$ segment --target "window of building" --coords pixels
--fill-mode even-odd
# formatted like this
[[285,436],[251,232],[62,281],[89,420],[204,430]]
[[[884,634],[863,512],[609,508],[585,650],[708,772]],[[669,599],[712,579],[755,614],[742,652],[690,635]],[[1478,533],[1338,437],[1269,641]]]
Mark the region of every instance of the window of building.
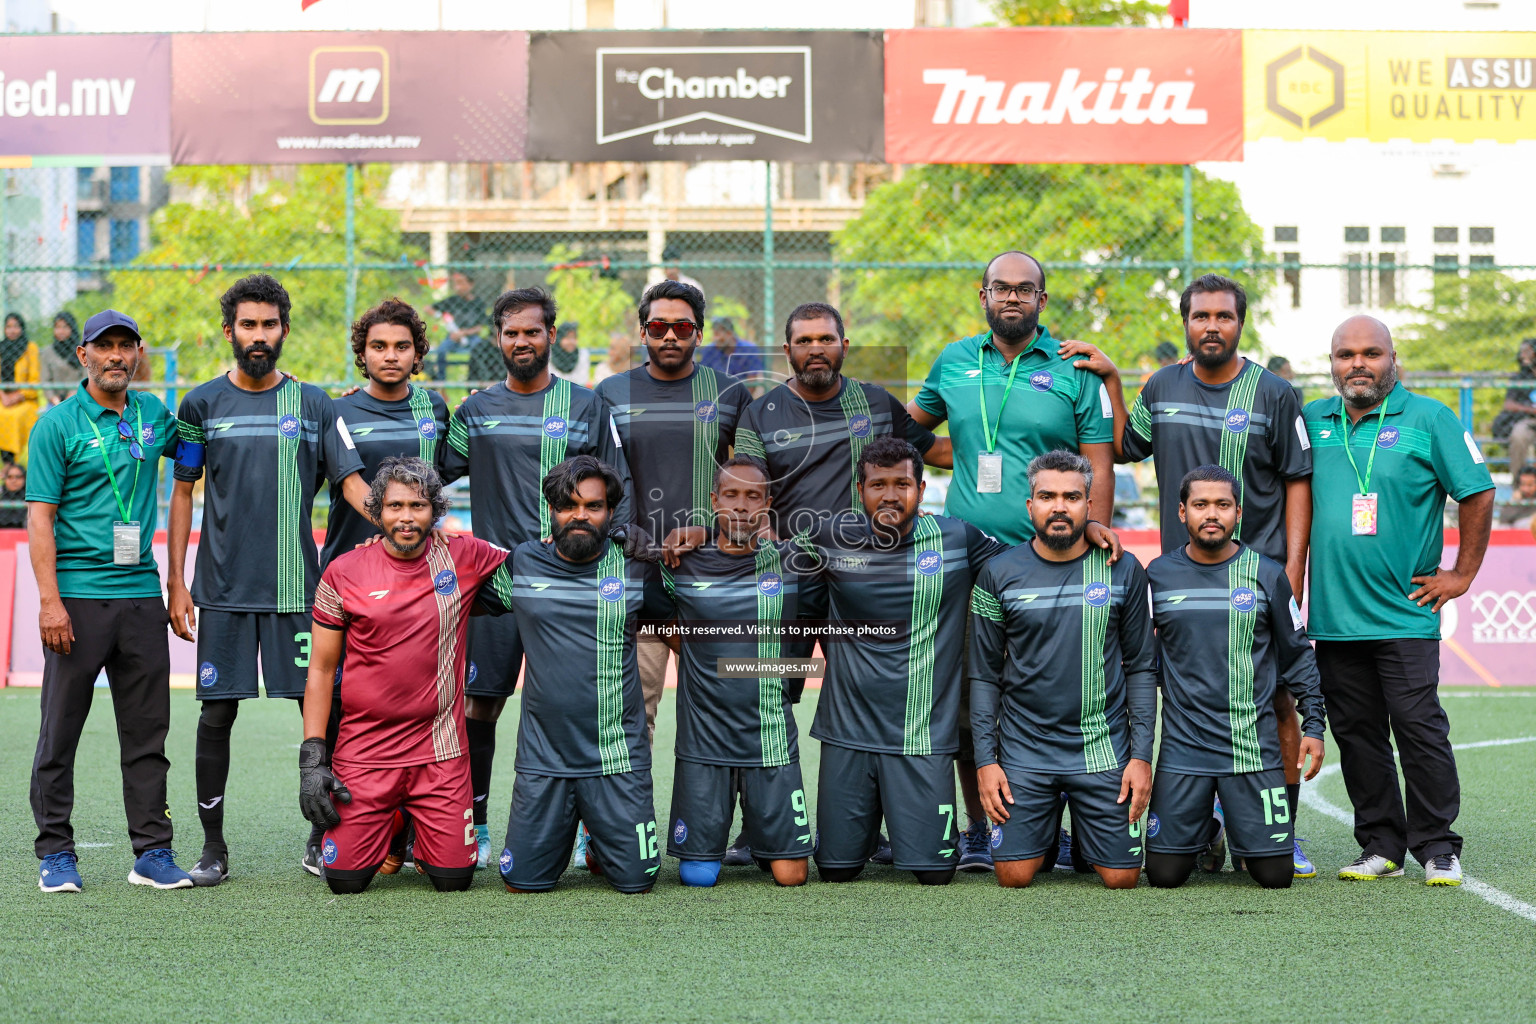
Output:
[[76,263],[85,264],[93,262],[96,258],[97,246],[97,231],[99,216],[87,213],[80,213],[77,219],[76,242]]
[[1399,226],[1383,227],[1380,230],[1380,241],[1385,244],[1401,244],[1406,242],[1406,231],[1405,227]]
[[1490,254],[1474,254],[1469,257],[1468,262],[1470,267],[1479,268],[1490,268],[1495,266],[1495,257]]
[[1376,305],[1383,307],[1393,307],[1399,302],[1397,272],[1397,254],[1392,252],[1382,252],[1377,254],[1377,265],[1376,274],[1377,288]]
[[1364,226],[1346,226],[1344,229],[1344,241],[1347,243],[1368,243],[1370,240],[1370,235],[1369,228]]
[[138,202],[140,193],[140,169],[136,167],[115,167],[110,169],[109,197],[112,202]]
[[1459,257],[1454,254],[1438,254],[1433,257],[1434,271],[1432,294],[1435,305],[1443,307],[1459,307],[1463,300],[1462,287],[1463,283],[1459,273]]
[[1298,241],[1298,228],[1294,226],[1278,226],[1274,228],[1274,242],[1284,242],[1294,243]]
[[[1295,267],[1282,270],[1282,278],[1284,285],[1290,290],[1290,308],[1299,308],[1301,304],[1301,273],[1300,269]],[[1299,264],[1302,256],[1299,252],[1284,252],[1282,256],[1283,262]],[[1295,229],[1289,229],[1294,233]]]
[[110,223],[110,262],[117,264],[130,262],[140,253],[140,225],[137,219],[114,219]]
[[1471,227],[1469,230],[1469,240],[1471,244],[1490,245],[1494,243],[1494,227]]
[[1459,240],[1459,229],[1455,227],[1435,227],[1433,230],[1433,241],[1438,244],[1456,244]]
[[1362,252],[1345,252],[1343,261],[1351,266],[1345,268],[1345,292],[1344,301],[1346,306],[1357,307],[1368,304],[1369,270],[1369,254]]

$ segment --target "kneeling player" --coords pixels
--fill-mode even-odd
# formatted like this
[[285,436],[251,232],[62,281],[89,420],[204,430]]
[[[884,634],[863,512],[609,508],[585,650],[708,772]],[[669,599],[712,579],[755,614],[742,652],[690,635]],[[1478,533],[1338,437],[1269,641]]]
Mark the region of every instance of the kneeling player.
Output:
[[797,726],[781,677],[725,678],[718,671],[723,660],[781,657],[780,626],[800,615],[814,582],[790,570],[791,544],[757,539],[771,503],[767,465],[754,456],[737,455],[718,469],[710,499],[717,522],[713,542],[683,555],[676,570],[662,569],[660,600],[675,609],[681,627],[710,620],[755,625],[762,631],[748,640],[680,637],[675,770],[668,854],[681,860],[680,877],[685,886],[714,886],[727,850],[735,793],[742,794],[744,836],[754,858],[783,886],[805,883],[813,838],[798,760]]
[[1086,457],[1059,449],[1035,458],[1028,467],[1030,494],[1027,504],[1036,536],[987,563],[977,579],[972,602],[971,713],[981,799],[993,824],[991,840],[997,880],[1005,887],[1026,887],[1056,848],[1060,795],[1069,796],[1074,842],[1110,889],[1136,886],[1144,851],[1140,821],[1149,796],[1156,698],[1146,573],[1129,552],[1109,566],[1105,552],[1086,542],[1092,470]]
[[[508,552],[471,536],[437,540],[430,531],[449,506],[436,470],[418,458],[387,458],[379,467],[367,500],[367,512],[384,534],[382,543],[344,553],[327,566],[316,592],[312,653],[308,670],[303,741],[300,752],[301,808],[311,823],[327,829],[322,845],[323,873],[333,893],[362,893],[385,861],[406,812],[415,825],[415,864],[441,892],[468,889],[477,859],[463,704],[466,625],[477,594],[495,575],[495,585],[510,591],[511,583],[502,567]],[[340,728],[333,755],[327,759],[324,736],[336,667],[345,654]]]
[[1154,560],[1148,569],[1163,663],[1163,728],[1148,825],[1148,879],[1154,886],[1175,887],[1185,883],[1216,825],[1210,814],[1213,794],[1219,797],[1229,846],[1253,879],[1266,888],[1289,888],[1293,880],[1291,811],[1273,718],[1277,679],[1283,679],[1301,707],[1304,734],[1298,771],[1310,755],[1312,779],[1323,763],[1324,707],[1315,660],[1284,567],[1232,538],[1242,519],[1236,478],[1222,467],[1207,465],[1191,470],[1181,481],[1179,513],[1191,542]]

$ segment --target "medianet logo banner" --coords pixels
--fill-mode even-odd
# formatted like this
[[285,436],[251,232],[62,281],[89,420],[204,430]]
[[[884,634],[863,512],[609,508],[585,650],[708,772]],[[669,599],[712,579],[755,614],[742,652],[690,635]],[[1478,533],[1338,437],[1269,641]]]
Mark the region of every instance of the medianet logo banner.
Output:
[[923,29],[886,32],[886,160],[895,163],[1188,163],[1243,158],[1242,34],[1234,30],[999,28],[995,29]]
[[700,160],[704,159],[879,160],[882,152],[881,37],[878,32],[554,32],[533,34],[530,41],[529,156],[533,159],[584,160]]

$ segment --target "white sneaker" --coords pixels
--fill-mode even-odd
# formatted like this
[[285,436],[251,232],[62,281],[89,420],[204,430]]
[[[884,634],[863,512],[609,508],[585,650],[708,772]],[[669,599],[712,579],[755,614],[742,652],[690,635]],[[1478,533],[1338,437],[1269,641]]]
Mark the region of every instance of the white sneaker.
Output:
[[1425,867],[1427,885],[1438,886],[1458,886],[1462,884],[1463,877],[1459,856],[1454,854],[1443,854],[1433,858]]
[[1400,865],[1380,855],[1366,855],[1362,853],[1355,861],[1338,872],[1338,878],[1346,880],[1377,880],[1383,878],[1403,876],[1404,872]]

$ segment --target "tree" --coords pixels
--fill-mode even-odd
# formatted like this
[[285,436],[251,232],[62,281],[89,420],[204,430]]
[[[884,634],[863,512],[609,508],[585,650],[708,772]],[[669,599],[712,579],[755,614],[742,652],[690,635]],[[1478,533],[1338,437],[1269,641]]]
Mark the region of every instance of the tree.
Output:
[[546,284],[558,303],[560,322],[576,321],[588,349],[605,354],[610,335],[625,330],[625,314],[634,308],[635,300],[624,289],[617,277],[605,274],[601,261],[582,260],[574,247],[561,243],[555,245],[545,257],[552,266],[546,275]]
[[1167,12],[1167,3],[1144,0],[995,0],[994,8],[1000,24],[1018,26],[1151,26],[1159,24]]

